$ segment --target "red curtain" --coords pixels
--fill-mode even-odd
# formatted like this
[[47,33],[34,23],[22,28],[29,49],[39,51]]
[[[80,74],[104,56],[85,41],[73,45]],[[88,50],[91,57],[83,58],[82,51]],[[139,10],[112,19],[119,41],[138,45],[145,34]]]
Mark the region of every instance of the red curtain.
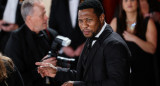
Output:
[[106,18],[106,22],[109,24],[113,18],[116,7],[119,5],[120,0],[103,0],[102,3],[102,4],[104,8]]

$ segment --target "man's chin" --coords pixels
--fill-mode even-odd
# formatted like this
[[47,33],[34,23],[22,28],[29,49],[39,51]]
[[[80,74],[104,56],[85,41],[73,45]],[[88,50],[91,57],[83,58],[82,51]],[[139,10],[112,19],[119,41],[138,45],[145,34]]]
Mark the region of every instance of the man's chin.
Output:
[[92,37],[92,35],[86,35],[84,34],[85,37],[88,38]]
[[47,26],[46,23],[45,25],[44,23],[43,28],[45,28],[46,30]]
[[48,28],[47,27],[47,26],[43,26],[43,30]]

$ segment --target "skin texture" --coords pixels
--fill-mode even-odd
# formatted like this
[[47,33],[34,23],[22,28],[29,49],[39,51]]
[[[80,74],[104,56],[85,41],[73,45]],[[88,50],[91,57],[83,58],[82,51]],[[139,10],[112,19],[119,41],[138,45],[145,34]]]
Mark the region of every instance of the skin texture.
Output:
[[83,33],[83,34],[86,38],[90,38],[91,37],[99,32],[102,26],[103,18],[101,17],[104,17],[104,14],[103,14],[98,18],[94,12],[94,10],[90,8],[91,9],[87,9],[81,10],[79,11],[78,16],[79,26],[81,30]]
[[29,28],[34,32],[39,33],[39,31],[43,30],[47,28],[47,24],[48,16],[47,18],[45,8],[43,3],[37,3],[39,2],[35,3],[33,9],[33,13],[30,14],[32,15],[28,15],[26,19],[26,23]]

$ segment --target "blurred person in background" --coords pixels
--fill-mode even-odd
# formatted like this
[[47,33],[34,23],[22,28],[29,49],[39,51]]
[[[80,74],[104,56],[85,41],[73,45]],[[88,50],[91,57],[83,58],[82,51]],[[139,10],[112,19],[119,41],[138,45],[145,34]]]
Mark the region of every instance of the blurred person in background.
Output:
[[160,2],[159,2],[155,0],[140,0],[140,4],[141,10],[143,14],[144,18],[149,17],[153,19],[155,24],[156,24],[157,32],[158,34],[157,47],[155,55],[155,60],[154,58],[155,65],[155,69],[156,71],[155,70],[156,76],[157,86],[159,86],[160,84],[159,82],[160,78],[160,63],[159,65],[160,59],[159,60],[160,54],[160,52],[159,54],[160,50]]
[[144,18],[141,12],[139,0],[122,0],[121,4],[119,17],[114,18],[110,24],[114,31],[120,34],[124,39],[127,43],[131,51],[132,57],[130,60],[131,69],[130,72],[131,72],[130,77],[130,86],[155,86],[155,79],[153,55],[155,54],[157,46],[157,30],[153,20],[152,19],[148,17],[144,19]]
[[8,57],[4,56],[1,54],[0,55],[0,86],[24,86],[23,80],[20,74],[14,64],[12,60]]
[[[23,24],[24,24],[24,22],[20,13],[20,7],[21,5],[18,0],[17,1],[9,0],[0,0],[0,52],[4,53],[4,49],[7,42],[10,36],[10,33],[14,30],[15,30]],[[10,22],[11,21],[13,22]]]

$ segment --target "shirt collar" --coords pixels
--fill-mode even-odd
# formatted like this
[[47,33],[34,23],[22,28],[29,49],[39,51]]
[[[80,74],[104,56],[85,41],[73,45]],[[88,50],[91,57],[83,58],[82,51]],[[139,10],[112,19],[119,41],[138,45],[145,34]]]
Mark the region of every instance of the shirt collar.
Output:
[[100,34],[101,35],[105,28],[107,24],[105,21],[104,24],[102,28],[99,33],[94,37],[99,38]]

